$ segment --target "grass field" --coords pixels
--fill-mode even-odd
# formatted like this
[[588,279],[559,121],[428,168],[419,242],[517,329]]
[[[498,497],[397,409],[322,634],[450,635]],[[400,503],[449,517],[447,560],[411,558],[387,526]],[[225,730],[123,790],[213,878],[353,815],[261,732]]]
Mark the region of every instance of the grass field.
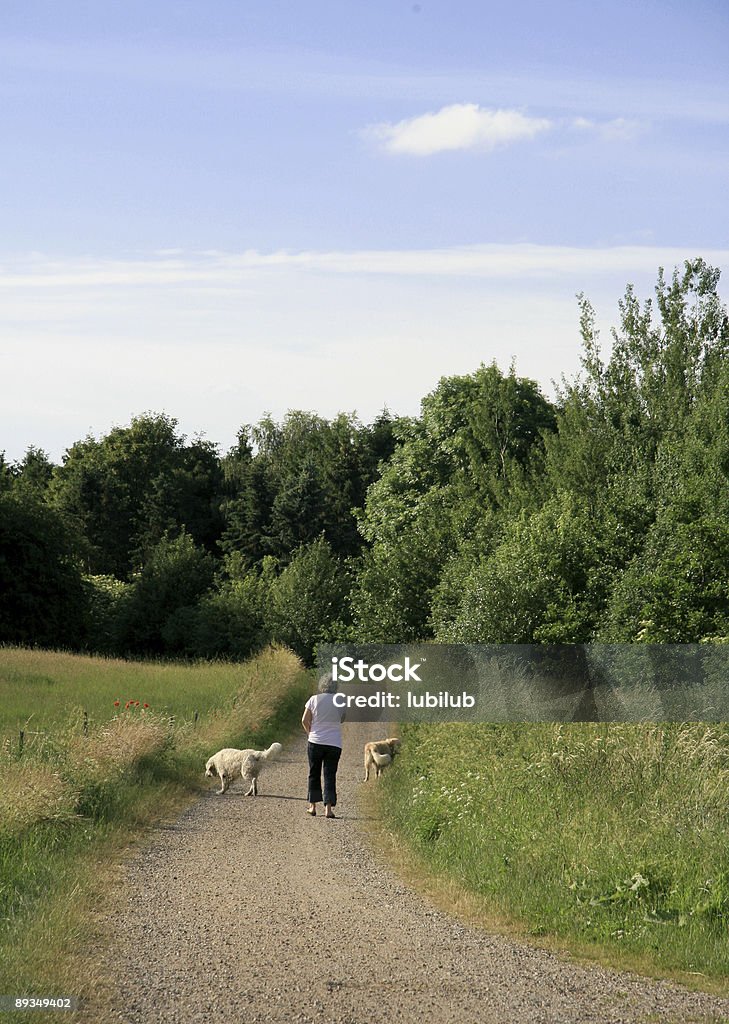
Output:
[[[0,653],[0,989],[1,995],[76,996],[83,1000],[80,1013],[64,1014],[64,1020],[104,1021],[113,980],[101,977],[88,950],[93,947],[112,877],[129,846],[151,825],[176,813],[205,785],[204,764],[211,751],[224,746],[262,746],[285,737],[298,722],[312,680],[292,652],[271,648],[245,664],[178,665],[133,663],[60,653],[1,648]],[[23,1020],[44,1020],[48,1016],[23,1011]],[[0,1012],[0,1020],[16,1019],[18,1014]],[[22,750],[18,734],[25,730]]]
[[120,712],[114,705],[118,699],[122,708],[130,699],[148,704],[153,712],[191,721],[196,711],[202,716],[225,703],[245,685],[246,669],[239,664],[223,663],[190,665],[148,662],[128,662],[124,660],[6,647],[0,649],[0,738],[16,737],[22,728],[29,737],[35,732],[68,725],[70,720],[86,711],[92,724],[106,722]]
[[486,917],[499,918],[536,937],[556,937],[577,952],[652,973],[665,973],[700,986],[727,991],[729,967],[729,728],[688,723],[675,725],[434,725],[404,727],[404,752],[384,780],[380,804],[389,826],[404,840],[425,869],[479,900]]

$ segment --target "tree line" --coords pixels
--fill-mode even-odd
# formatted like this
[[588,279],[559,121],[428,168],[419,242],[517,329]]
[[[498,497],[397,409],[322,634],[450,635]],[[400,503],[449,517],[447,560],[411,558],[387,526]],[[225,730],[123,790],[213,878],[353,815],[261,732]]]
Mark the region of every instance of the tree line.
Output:
[[534,381],[483,363],[473,374],[443,378],[423,401],[417,418],[382,413],[371,425],[343,413],[331,420],[301,410],[241,428],[235,447],[222,456],[212,442],[182,436],[174,418],[148,413],[100,438],[87,437],[69,448],[59,466],[33,446],[17,464],[0,457],[0,642],[76,649],[127,656],[243,659],[273,639],[288,645],[307,660],[323,640],[401,642],[416,639],[483,643],[684,642],[726,638],[729,628],[729,320],[718,293],[719,272],[698,258],[666,278],[660,271],[654,298],[642,302],[628,285],[608,356],[603,354],[590,302],[579,297],[582,371],[548,400]]

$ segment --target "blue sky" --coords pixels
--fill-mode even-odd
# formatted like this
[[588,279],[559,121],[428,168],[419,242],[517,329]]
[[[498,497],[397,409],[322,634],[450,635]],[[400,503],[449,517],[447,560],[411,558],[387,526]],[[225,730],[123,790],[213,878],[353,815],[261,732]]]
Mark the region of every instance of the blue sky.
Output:
[[578,369],[577,290],[594,299],[606,342],[626,282],[650,295],[658,268],[698,254],[727,270],[729,211],[729,7],[723,1],[582,3],[324,2],[51,2],[5,0],[0,18],[0,351],[9,385],[0,415],[0,450],[17,459],[31,443],[60,458],[66,446],[90,431],[98,434],[144,410],[167,411],[189,435],[202,431],[226,449],[241,424],[297,406],[330,415],[343,408],[369,420],[385,403],[395,412],[416,413],[419,399],[445,374],[468,372],[493,359],[543,384]]

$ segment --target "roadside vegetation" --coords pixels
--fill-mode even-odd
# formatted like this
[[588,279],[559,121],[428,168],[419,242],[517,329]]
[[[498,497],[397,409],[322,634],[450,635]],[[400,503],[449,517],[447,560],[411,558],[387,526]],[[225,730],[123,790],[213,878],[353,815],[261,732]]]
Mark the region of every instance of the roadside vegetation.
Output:
[[[67,654],[0,648],[0,693],[9,697],[0,719],[0,988],[4,995],[78,996],[99,1006],[109,985],[90,953],[100,922],[99,917],[124,852],[148,827],[176,813],[205,787],[204,764],[211,752],[224,746],[265,745],[290,731],[310,690],[310,676],[290,650],[270,648],[245,664],[179,665],[127,663]],[[19,739],[22,725],[26,725],[22,750]]]
[[645,972],[672,975],[695,986],[728,990],[729,952],[726,940],[729,918],[729,727],[694,723],[652,724],[411,725],[403,728],[404,746],[395,768],[384,776],[377,803],[386,824],[414,854],[423,872],[452,885],[450,899],[474,896],[486,921],[545,940],[551,938],[575,952]]

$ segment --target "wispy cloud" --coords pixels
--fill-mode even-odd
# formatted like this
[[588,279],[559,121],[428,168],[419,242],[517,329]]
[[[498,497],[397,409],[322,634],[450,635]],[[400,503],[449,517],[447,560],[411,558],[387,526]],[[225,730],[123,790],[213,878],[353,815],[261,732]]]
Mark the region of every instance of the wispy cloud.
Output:
[[572,120],[572,126],[579,131],[597,136],[602,140],[608,142],[624,142],[631,141],[645,130],[645,125],[636,119],[620,117],[602,121],[597,121],[593,119],[584,117],[578,117]]
[[[266,411],[279,418],[290,408],[315,409],[325,417],[354,408],[367,421],[386,406],[402,414],[416,414],[420,400],[443,375],[471,373],[480,362],[495,359],[506,370],[514,357],[519,371],[549,387],[552,377],[579,371],[579,326],[575,292],[584,291],[595,305],[605,339],[614,320],[615,302],[629,279],[641,294],[651,294],[659,264],[669,269],[698,252],[693,248],[643,246],[590,248],[529,245],[486,245],[435,249],[159,253],[136,259],[53,259],[43,255],[4,259],[0,272],[0,355],[6,385],[0,417],[0,446],[11,460],[21,457],[29,443],[38,444],[59,460],[65,447],[86,434],[103,432],[143,410],[166,411],[177,417],[188,435],[203,429],[226,447],[234,443],[240,423],[256,421]],[[700,250],[715,266],[729,268],[729,251]]]
[[630,245],[593,247],[522,244],[490,244],[423,249],[307,250],[246,251],[238,253],[211,251],[167,256],[164,250],[148,258],[121,260],[94,258],[56,260],[38,255],[8,260],[5,267],[0,266],[0,287],[3,291],[78,288],[163,288],[180,284],[237,288],[263,274],[268,275],[288,270],[324,275],[423,277],[431,276],[499,279],[552,279],[556,276],[619,274],[628,278],[631,274],[654,273],[659,265],[668,268],[681,265],[685,259],[700,255],[716,266],[728,267],[729,250],[673,246]]
[[488,109],[471,102],[447,105],[436,112],[430,112],[395,123],[378,123],[365,129],[366,136],[380,142],[386,150],[393,153],[423,156],[445,151],[476,149],[491,149],[512,143],[531,139],[553,126],[549,119],[530,117],[514,109]]
[[634,118],[619,117],[601,120],[583,116],[556,119],[530,116],[517,109],[495,109],[482,107],[475,103],[461,103],[446,106],[435,112],[429,112],[393,123],[386,122],[369,125],[362,132],[363,136],[379,145],[389,153],[417,156],[430,156],[439,152],[462,150],[491,150],[514,143],[532,140],[546,131],[566,132],[570,129],[607,143],[630,142],[645,130],[645,124]]

